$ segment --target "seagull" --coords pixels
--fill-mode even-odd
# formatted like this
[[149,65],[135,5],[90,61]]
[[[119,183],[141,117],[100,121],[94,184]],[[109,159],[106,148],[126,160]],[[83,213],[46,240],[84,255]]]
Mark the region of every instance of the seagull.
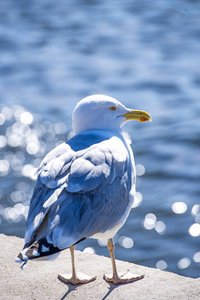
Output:
[[131,210],[135,196],[135,190],[136,176],[134,159],[129,140],[120,127],[129,120],[151,121],[150,115],[146,112],[127,108],[117,100],[111,97],[103,95],[93,95],[80,100],[73,111],[72,121],[74,136],[65,143],[60,144],[46,155],[38,169],[36,185],[31,199],[26,227],[24,248],[14,260],[21,264],[22,269],[28,260],[55,257],[63,250],[69,248],[71,253],[72,269],[72,274],[57,275],[60,280],[75,285],[90,282],[97,279],[81,273],[77,273],[75,267],[74,251],[76,244],[87,238],[102,239],[108,239],[107,245],[112,264],[112,274],[103,277],[106,282],[115,284],[126,283],[141,279],[145,275],[134,275],[128,272],[121,275],[117,271],[115,260],[113,238],[116,233],[124,224]]

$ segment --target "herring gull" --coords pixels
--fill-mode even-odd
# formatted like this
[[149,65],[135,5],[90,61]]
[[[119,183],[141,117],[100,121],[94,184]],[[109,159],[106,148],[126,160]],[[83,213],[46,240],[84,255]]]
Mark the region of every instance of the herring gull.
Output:
[[143,278],[144,275],[135,276],[129,273],[120,276],[117,270],[115,262],[113,237],[126,221],[132,206],[135,195],[135,183],[136,179],[134,159],[130,144],[121,128],[124,123],[129,120],[137,120],[142,122],[151,121],[150,115],[143,111],[129,109],[112,97],[101,95],[92,95],[81,100],[75,107],[72,118],[74,132],[74,136],[65,143],[59,145],[46,155],[38,169],[37,182],[31,199],[25,234],[25,246],[14,261],[21,263],[22,269],[29,259],[36,259],[53,255],[57,256],[61,250],[70,248],[72,264],[72,275],[57,275],[61,280],[73,284],[86,283],[97,279],[83,274],[77,274],[75,270],[74,251],[76,244],[87,238],[108,239],[107,247],[111,257],[113,272],[112,276],[104,275],[106,281],[116,284],[130,282]]

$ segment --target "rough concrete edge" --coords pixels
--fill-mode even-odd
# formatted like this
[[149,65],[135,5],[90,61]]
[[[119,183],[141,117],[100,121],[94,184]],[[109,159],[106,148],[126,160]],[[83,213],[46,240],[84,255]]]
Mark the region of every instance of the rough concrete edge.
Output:
[[[154,268],[150,268],[119,260],[115,260],[119,269],[123,270],[127,268],[140,274],[145,273],[145,278],[134,283],[112,287],[114,285],[109,286],[103,279],[103,272],[111,272],[111,263],[109,258],[95,254],[90,254],[79,251],[75,251],[76,259],[80,267],[81,272],[86,270],[91,275],[97,275],[97,280],[87,285],[83,285],[73,289],[67,285],[65,285],[57,280],[57,275],[58,269],[62,274],[62,269],[66,271],[66,264],[70,265],[70,255],[63,250],[60,256],[53,264],[47,261],[40,264],[31,261],[24,273],[20,273],[19,265],[14,263],[14,257],[23,245],[23,239],[17,237],[0,234],[0,239],[3,250],[0,259],[0,275],[2,279],[0,285],[3,289],[2,299],[9,299],[10,295],[15,296],[15,299],[37,299],[38,295],[44,296],[45,292],[45,299],[53,299],[52,296],[59,295],[58,299],[82,299],[83,294],[87,295],[87,299],[126,299],[131,299],[132,292],[137,299],[146,300],[147,295],[153,295],[148,299],[184,299],[200,299],[200,278],[195,279],[178,275],[167,271],[162,271]],[[26,282],[25,289],[22,283]],[[20,295],[25,292],[25,296]],[[15,291],[17,286],[18,292]],[[66,287],[69,290],[66,292]],[[45,271],[46,275],[44,276]]]

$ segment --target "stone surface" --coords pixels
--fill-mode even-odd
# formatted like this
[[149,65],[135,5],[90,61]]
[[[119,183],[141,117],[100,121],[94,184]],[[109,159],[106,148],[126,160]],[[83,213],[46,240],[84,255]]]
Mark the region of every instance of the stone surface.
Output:
[[71,273],[71,262],[69,250],[63,251],[55,261],[30,261],[22,272],[19,265],[14,262],[15,257],[23,247],[23,239],[2,235],[0,235],[0,242],[1,246],[0,257],[0,299],[28,300],[35,299],[35,300],[58,299],[62,300],[67,299],[79,299],[83,300],[94,299],[114,299],[120,300],[124,299],[147,300],[156,299],[160,300],[167,299],[174,300],[178,299],[185,300],[189,299],[200,300],[200,278],[195,279],[179,276],[172,273],[145,267],[122,261],[117,261],[117,267],[119,272],[129,269],[132,273],[141,274],[145,274],[144,279],[131,283],[118,286],[110,285],[103,280],[103,273],[111,273],[111,263],[110,259],[92,254],[83,253],[79,251],[75,251],[76,266],[79,271],[92,276],[97,275],[97,280],[85,285],[75,286],[65,284],[59,281],[57,277],[58,273]]

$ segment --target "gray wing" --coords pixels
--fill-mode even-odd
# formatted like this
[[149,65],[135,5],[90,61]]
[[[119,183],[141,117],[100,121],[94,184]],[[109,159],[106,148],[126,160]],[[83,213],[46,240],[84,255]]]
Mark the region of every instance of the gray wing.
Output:
[[98,143],[93,144],[88,141],[92,140],[91,136],[84,137],[85,145],[77,150],[73,145],[81,145],[83,141],[81,136],[75,136],[72,143],[63,144],[51,151],[45,158],[39,169],[37,184],[32,198],[27,222],[26,239],[26,246],[28,246],[36,240],[45,238],[45,243],[61,250],[69,247],[81,240],[99,233],[103,233],[117,225],[129,205],[131,188],[133,184],[132,171],[132,161],[131,156],[123,139],[115,136],[108,139],[102,140]]
[[69,173],[69,169],[72,159],[74,152],[71,148],[67,143],[63,143],[57,147],[47,154],[43,161],[38,169],[38,176],[36,185],[31,199],[30,204],[26,227],[25,238],[25,245],[29,244],[34,241],[37,231],[44,219],[49,210],[52,206],[58,199],[60,194],[64,187],[67,174]]

